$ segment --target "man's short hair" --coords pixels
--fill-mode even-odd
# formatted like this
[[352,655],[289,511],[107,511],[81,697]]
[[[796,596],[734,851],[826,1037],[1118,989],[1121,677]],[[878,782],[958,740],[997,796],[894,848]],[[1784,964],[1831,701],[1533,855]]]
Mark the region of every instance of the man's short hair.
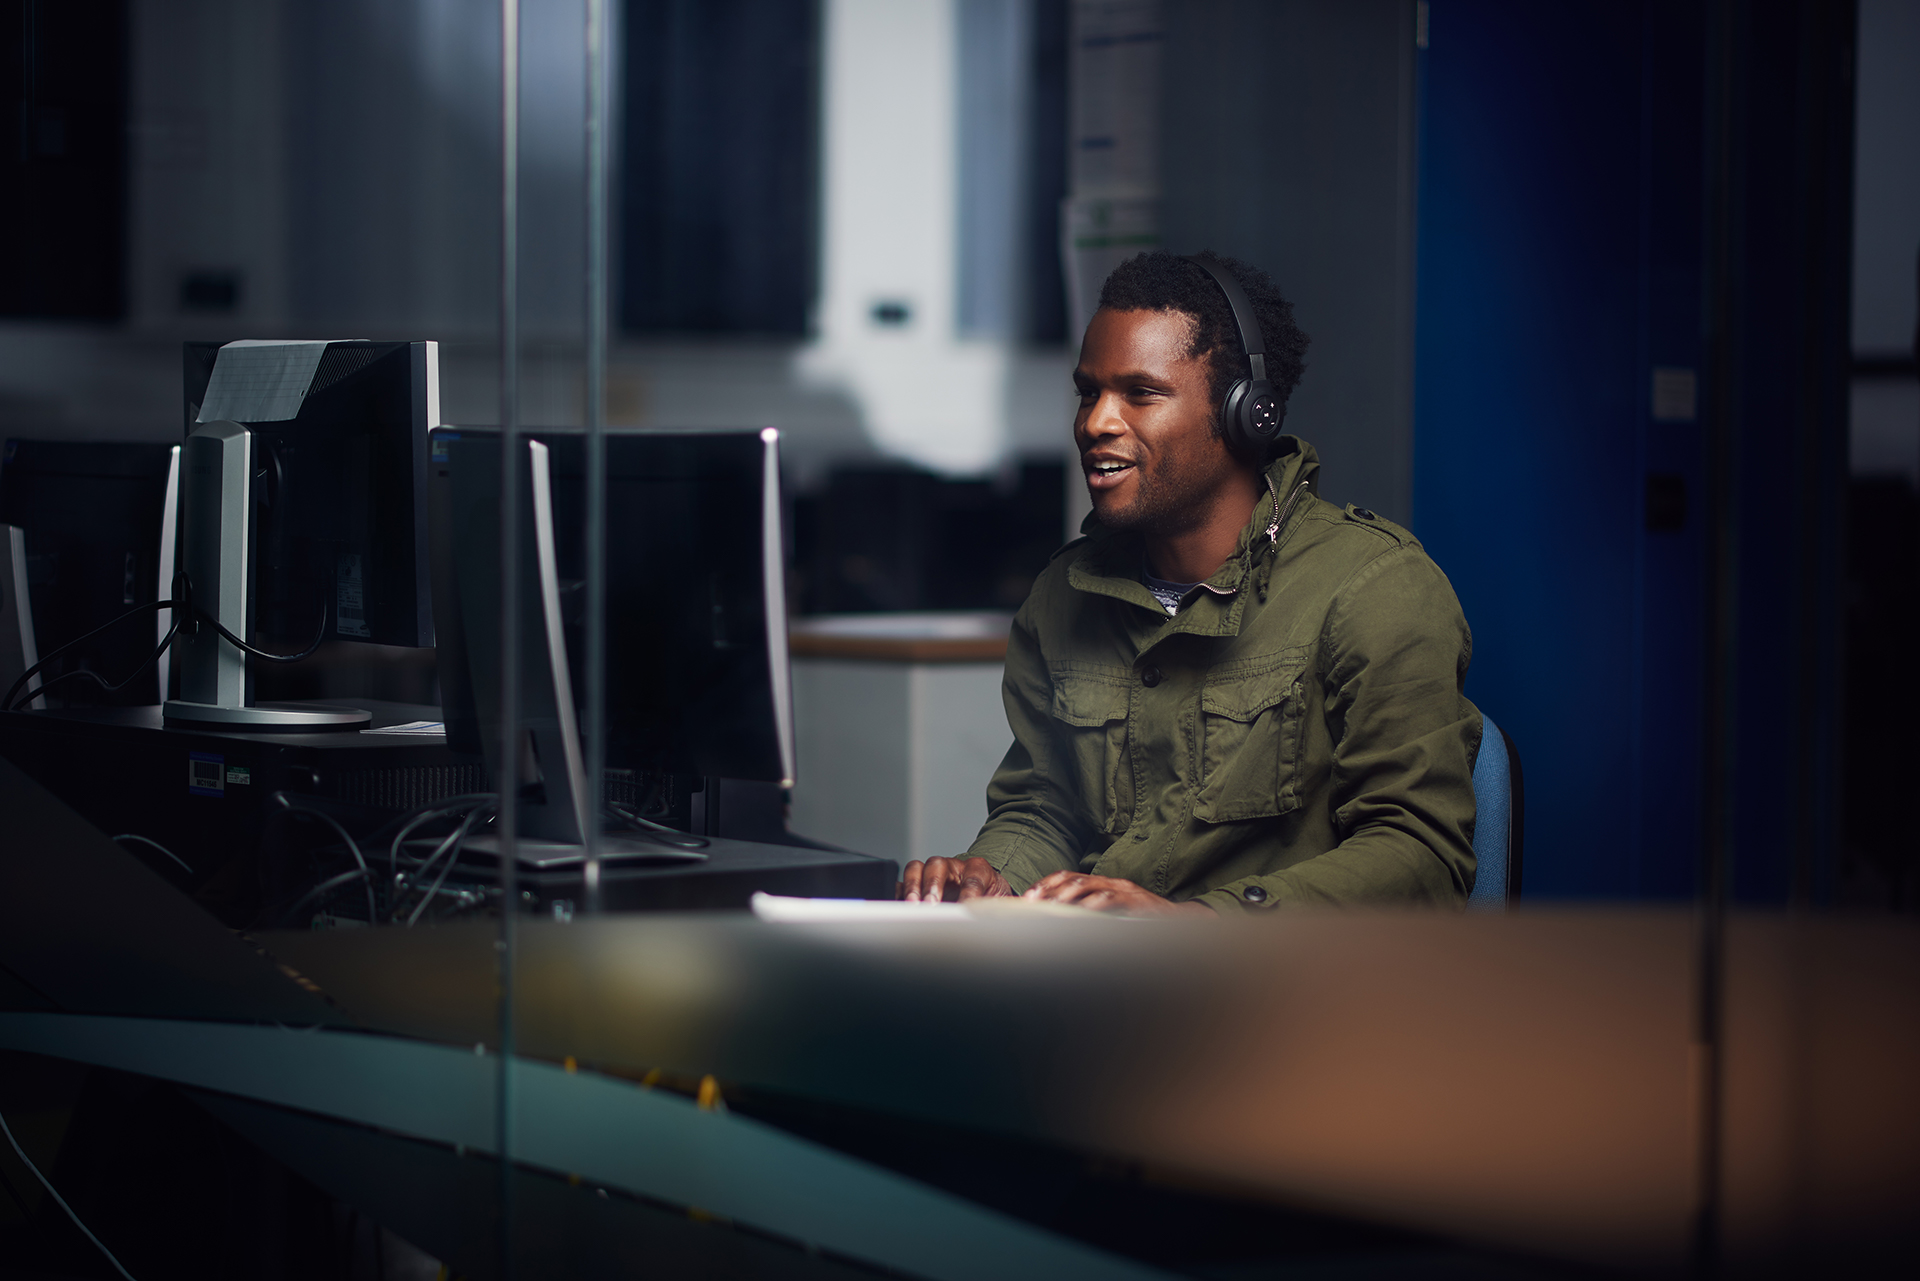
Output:
[[[1100,309],[1178,311],[1195,318],[1188,356],[1209,359],[1209,386],[1215,409],[1214,434],[1224,431],[1217,410],[1232,382],[1248,375],[1246,355],[1230,305],[1218,282],[1199,266],[1181,256],[1160,252],[1144,252],[1119,264],[1105,281],[1099,300]],[[1294,322],[1291,305],[1264,271],[1230,257],[1204,250],[1199,256],[1231,273],[1241,283],[1263,332],[1267,375],[1284,403],[1302,377],[1309,338]]]

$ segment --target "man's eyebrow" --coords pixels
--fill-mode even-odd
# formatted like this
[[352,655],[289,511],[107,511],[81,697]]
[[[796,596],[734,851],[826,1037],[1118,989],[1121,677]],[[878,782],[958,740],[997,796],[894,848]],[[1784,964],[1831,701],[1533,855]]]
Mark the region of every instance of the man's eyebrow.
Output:
[[[1175,380],[1164,375],[1144,370],[1128,370],[1115,375],[1109,380],[1117,384],[1124,385],[1145,383],[1161,386],[1171,386]],[[1101,380],[1081,368],[1076,368],[1071,375],[1075,383],[1097,383]]]

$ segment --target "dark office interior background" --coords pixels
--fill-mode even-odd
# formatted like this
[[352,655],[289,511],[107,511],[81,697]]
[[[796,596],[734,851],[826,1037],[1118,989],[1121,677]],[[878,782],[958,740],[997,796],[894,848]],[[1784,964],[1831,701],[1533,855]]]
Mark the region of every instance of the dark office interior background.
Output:
[[[1506,0],[1194,1],[1166,6],[1160,219],[1166,249],[1216,248],[1271,271],[1315,340],[1289,423],[1323,452],[1327,497],[1363,503],[1413,528],[1454,582],[1475,635],[1468,694],[1511,732],[1526,765],[1527,900],[1687,901],[1717,864],[1741,904],[1917,910],[1920,866],[1908,813],[1920,757],[1913,640],[1920,578],[1920,388],[1914,359],[1920,260],[1920,7],[1909,0],[1702,0],[1567,7]],[[177,440],[180,342],[278,336],[440,339],[447,420],[494,422],[498,143],[495,10],[479,0],[7,0],[0,4],[0,86],[17,128],[0,161],[0,433],[25,440]],[[780,425],[787,440],[795,612],[1012,608],[1073,521],[1066,373],[1073,354],[1057,218],[1068,180],[1065,0],[961,0],[956,252],[1001,268],[961,271],[958,329],[1006,344],[1033,382],[989,466],[946,471],[875,443],[846,395],[795,374],[794,353],[816,336],[822,275],[823,7],[808,0],[632,0],[620,8],[616,321],[608,413],[617,425]],[[582,227],[577,2],[527,0],[523,266],[527,421],[580,418]],[[431,657],[396,652],[382,675],[317,665],[270,692],[431,694]]]

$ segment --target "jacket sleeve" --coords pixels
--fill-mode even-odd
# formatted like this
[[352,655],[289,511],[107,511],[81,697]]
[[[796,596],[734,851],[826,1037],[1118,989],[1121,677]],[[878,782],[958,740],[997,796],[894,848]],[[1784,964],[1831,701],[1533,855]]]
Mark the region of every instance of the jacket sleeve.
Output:
[[1199,899],[1222,913],[1252,910],[1243,893],[1254,883],[1266,890],[1265,908],[1285,904],[1350,904],[1385,901],[1462,904],[1473,883],[1475,861],[1471,845],[1475,812],[1472,772],[1482,730],[1481,716],[1462,692],[1472,640],[1456,598],[1442,571],[1416,546],[1401,545],[1373,560],[1337,592],[1328,614],[1321,646],[1327,729],[1333,745],[1329,796],[1338,846],[1273,873],[1222,886]]
[[1051,713],[1052,687],[1033,623],[1032,598],[1016,617],[1010,635],[1003,684],[1003,701],[1014,741],[986,789],[989,817],[967,853],[987,859],[1018,894],[1052,872],[1077,869],[1092,834],[1072,796],[1065,791],[1067,774],[1053,758],[1057,750]]

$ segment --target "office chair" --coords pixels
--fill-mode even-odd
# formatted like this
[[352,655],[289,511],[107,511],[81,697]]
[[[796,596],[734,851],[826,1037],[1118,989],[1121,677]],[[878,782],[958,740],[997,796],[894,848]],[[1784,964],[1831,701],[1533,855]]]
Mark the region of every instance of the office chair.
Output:
[[1473,845],[1477,863],[1476,881],[1467,903],[1468,910],[1497,911],[1509,908],[1521,895],[1523,842],[1523,781],[1520,757],[1510,737],[1489,717],[1483,716],[1483,735],[1472,778],[1477,813]]

